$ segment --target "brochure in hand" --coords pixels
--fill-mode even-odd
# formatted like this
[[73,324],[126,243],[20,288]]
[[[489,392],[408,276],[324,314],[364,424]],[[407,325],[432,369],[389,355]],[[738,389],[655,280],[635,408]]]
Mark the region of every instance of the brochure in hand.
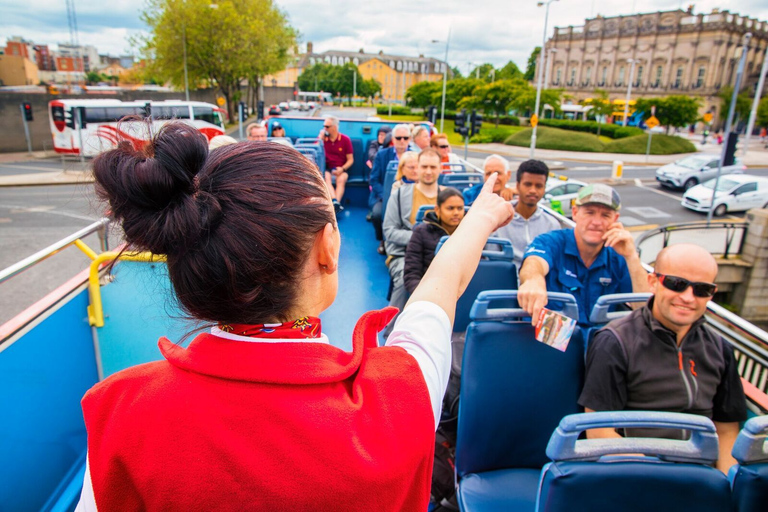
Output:
[[535,336],[537,340],[563,352],[566,350],[576,325],[576,320],[555,311],[544,308],[541,313],[535,329]]

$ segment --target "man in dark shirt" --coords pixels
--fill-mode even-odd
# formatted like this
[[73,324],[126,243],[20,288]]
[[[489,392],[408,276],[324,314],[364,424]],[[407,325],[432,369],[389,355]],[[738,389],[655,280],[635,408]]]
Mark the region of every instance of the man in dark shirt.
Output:
[[[352,140],[347,136],[339,132],[339,122],[338,118],[330,116],[324,119],[323,129],[318,137],[323,141],[326,161],[325,181],[330,192],[334,207],[337,213],[343,210],[342,201],[348,176],[348,172],[354,163]],[[335,177],[335,188],[333,183]]]
[[[723,339],[705,326],[703,316],[709,301],[716,291],[717,264],[712,255],[702,248],[691,244],[678,244],[664,249],[658,255],[654,272],[647,277],[653,296],[645,306],[618,320],[612,322],[598,332],[588,348],[585,384],[579,402],[587,412],[625,410],[649,410],[690,413],[706,416],[713,420],[719,439],[719,457],[716,467],[726,473],[735,461],[730,454],[739,429],[739,422],[746,419],[746,402],[732,349]],[[682,438],[684,431],[664,429],[625,429],[624,436]],[[588,430],[588,438],[607,438],[620,436],[613,428]]]

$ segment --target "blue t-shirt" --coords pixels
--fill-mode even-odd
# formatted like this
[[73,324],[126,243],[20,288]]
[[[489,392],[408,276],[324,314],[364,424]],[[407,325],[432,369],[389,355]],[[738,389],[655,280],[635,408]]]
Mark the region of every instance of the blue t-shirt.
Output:
[[464,190],[463,193],[464,201],[466,206],[469,206],[476,200],[480,193],[484,184],[485,183],[478,183]]
[[603,247],[590,267],[585,266],[579,254],[573,229],[563,229],[542,234],[535,238],[528,247],[525,253],[523,263],[527,257],[533,255],[543,258],[549,264],[549,271],[546,277],[547,292],[569,293],[575,297],[579,308],[579,325],[583,328],[591,327],[589,317],[598,298],[603,295],[619,293],[629,293],[633,292],[631,279],[625,259],[609,247]]

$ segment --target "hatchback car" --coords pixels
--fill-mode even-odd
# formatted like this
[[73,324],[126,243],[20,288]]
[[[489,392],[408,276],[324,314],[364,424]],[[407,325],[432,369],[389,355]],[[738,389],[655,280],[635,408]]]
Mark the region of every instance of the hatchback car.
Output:
[[270,105],[268,113],[270,114],[268,115],[280,115],[282,112],[279,106],[272,104],[274,105]]
[[282,111],[286,111],[290,110],[290,108],[288,102],[280,102],[278,106]]
[[289,104],[290,109],[293,110],[299,110],[300,108],[300,103],[297,101],[290,101]]
[[581,188],[587,184],[577,180],[557,178],[548,178],[546,185],[544,198],[542,199],[541,204],[561,213],[570,218],[572,214],[572,206]]
[[[722,216],[729,212],[744,211],[754,208],[768,208],[768,178],[757,176],[741,174],[733,174],[719,179],[715,196],[713,216]],[[682,206],[700,212],[708,212],[712,206],[712,195],[716,180],[712,179],[700,185],[695,186],[686,191],[681,202]]]
[[[670,164],[663,166],[656,171],[656,179],[660,185],[677,189],[687,190],[716,176],[720,155],[694,155],[682,159]],[[723,166],[721,175],[743,172],[747,169],[737,158],[732,166]]]

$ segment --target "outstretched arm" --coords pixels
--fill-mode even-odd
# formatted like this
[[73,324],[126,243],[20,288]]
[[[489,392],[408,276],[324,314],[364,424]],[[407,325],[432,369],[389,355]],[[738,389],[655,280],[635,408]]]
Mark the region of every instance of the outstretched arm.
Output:
[[498,176],[494,175],[486,181],[480,194],[467,215],[454,233],[442,247],[427,270],[423,278],[406,305],[419,301],[428,301],[436,304],[444,310],[453,324],[457,301],[468,285],[477,267],[484,247],[491,233],[511,220],[514,214],[512,205],[493,193],[493,186]]

